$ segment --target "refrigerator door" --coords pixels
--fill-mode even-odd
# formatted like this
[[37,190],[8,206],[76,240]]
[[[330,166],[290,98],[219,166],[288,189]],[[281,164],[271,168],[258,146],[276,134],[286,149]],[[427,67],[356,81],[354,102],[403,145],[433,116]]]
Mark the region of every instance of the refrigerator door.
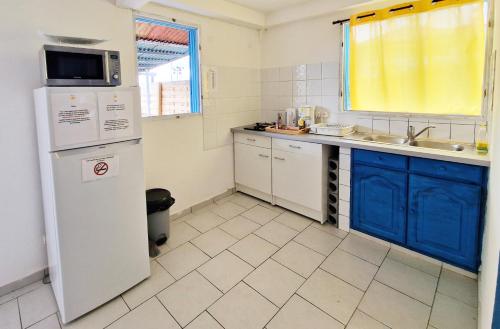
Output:
[[55,287],[59,286],[61,291],[56,291],[56,297],[63,322],[68,322],[86,313],[117,296],[138,283],[150,275],[148,248],[145,192],[142,156],[142,140],[134,140],[124,142],[51,153],[51,164],[53,173],[56,220],[56,240],[47,243],[57,245],[60,264],[55,264],[60,271],[54,270],[51,275]]
[[72,149],[141,138],[142,134],[141,127],[140,95],[138,87],[123,88],[89,87],[46,87],[35,90],[35,101],[37,126],[40,150],[49,152]]

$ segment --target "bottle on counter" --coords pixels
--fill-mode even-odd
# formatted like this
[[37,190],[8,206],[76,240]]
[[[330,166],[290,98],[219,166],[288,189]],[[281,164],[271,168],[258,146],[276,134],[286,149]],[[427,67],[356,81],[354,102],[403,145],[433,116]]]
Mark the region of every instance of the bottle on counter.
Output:
[[488,153],[488,146],[487,131],[487,127],[485,124],[481,124],[479,128],[477,137],[476,138],[476,148],[477,152],[481,154],[485,154]]

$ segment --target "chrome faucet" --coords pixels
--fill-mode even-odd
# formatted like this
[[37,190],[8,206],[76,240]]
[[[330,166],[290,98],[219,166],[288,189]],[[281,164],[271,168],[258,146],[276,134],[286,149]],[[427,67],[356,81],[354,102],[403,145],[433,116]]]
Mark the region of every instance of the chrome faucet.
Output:
[[407,135],[408,141],[409,143],[413,142],[416,138],[426,131],[432,128],[437,128],[434,126],[428,126],[423,129],[419,132],[415,134],[415,127],[410,125],[407,130]]

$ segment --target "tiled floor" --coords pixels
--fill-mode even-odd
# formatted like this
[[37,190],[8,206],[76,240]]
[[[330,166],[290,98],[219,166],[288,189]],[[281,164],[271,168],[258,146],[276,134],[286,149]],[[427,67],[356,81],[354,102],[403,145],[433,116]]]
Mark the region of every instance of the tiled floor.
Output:
[[171,236],[161,255],[152,261],[152,274],[149,279],[80,319],[64,326],[59,325],[56,306],[50,287],[38,282],[0,298],[0,329],[31,328],[35,329],[80,328],[98,329],[107,328],[154,329],[158,328],[219,329],[335,329],[339,328],[356,329],[418,329],[473,329],[477,327],[477,281],[442,268],[439,264],[431,263],[355,234],[347,234],[329,225],[324,225],[241,194],[236,194],[175,221],[171,225]]

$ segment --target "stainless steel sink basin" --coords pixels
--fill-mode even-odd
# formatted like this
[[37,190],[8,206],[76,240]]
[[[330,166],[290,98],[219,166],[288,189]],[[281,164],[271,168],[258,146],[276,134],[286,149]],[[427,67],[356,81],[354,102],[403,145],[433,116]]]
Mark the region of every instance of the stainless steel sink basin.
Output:
[[404,144],[408,142],[408,139],[404,137],[385,135],[369,135],[362,138],[362,140],[366,141],[370,141],[383,143],[394,144]]
[[418,147],[422,147],[435,149],[451,151],[462,151],[465,149],[464,145],[459,144],[451,142],[442,142],[427,140],[416,140],[409,143],[410,146]]

